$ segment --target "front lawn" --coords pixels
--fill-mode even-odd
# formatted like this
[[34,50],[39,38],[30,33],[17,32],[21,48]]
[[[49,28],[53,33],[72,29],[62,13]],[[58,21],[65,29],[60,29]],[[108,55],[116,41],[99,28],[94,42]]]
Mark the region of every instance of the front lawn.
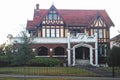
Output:
[[55,76],[61,75],[62,77],[62,75],[66,76],[64,75],[69,76],[96,76],[96,74],[86,70],[78,68],[70,67],[3,67],[5,68],[0,68],[0,74],[13,74],[28,75],[50,75],[48,76],[57,75]]
[[75,79],[63,78],[0,78],[0,80],[89,80],[87,79]]
[[[112,73],[112,67],[103,67],[103,69],[107,71]],[[114,69],[115,73],[116,73],[120,74],[120,67],[114,67]]]

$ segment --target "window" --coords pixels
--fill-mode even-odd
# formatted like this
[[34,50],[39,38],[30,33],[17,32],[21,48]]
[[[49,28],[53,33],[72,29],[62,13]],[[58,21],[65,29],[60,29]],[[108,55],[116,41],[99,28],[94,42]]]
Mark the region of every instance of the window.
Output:
[[98,33],[99,37],[99,38],[103,38],[103,36],[102,29],[99,29],[99,35]]
[[58,16],[59,15],[55,12],[57,11],[51,11],[47,14],[49,15],[47,16],[49,20],[57,20]]
[[98,32],[97,31],[97,29],[94,29],[94,33]]
[[107,52],[107,44],[99,44],[98,50],[99,49],[98,51],[99,55],[106,56]]
[[56,47],[55,50],[55,55],[64,55],[64,48],[62,47]]
[[53,19],[56,20],[57,20],[57,14],[55,14],[57,13],[53,14]]
[[56,37],[60,37],[59,33],[60,35],[59,30],[60,29],[56,29]]
[[80,33],[80,30],[78,29],[72,29],[71,33],[75,36],[78,34],[76,33]]
[[55,29],[51,29],[51,37],[55,37]]
[[52,14],[50,12],[48,15],[48,19],[51,20],[52,20]]
[[46,37],[50,37],[50,29],[46,29]]
[[47,56],[48,54],[48,49],[47,48],[42,46],[42,48],[41,46],[38,50],[38,56]]
[[54,28],[50,28],[50,27],[49,25],[48,29],[46,25],[47,30],[46,28],[46,34],[45,32],[46,37],[60,37],[60,29],[56,29],[54,25]]

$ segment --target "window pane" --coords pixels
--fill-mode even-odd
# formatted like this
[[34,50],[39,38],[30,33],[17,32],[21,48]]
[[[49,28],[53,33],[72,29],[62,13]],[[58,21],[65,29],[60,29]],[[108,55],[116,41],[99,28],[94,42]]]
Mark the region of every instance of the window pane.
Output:
[[52,15],[54,16],[54,20],[57,20],[57,14]]
[[59,34],[59,29],[56,29],[56,37],[60,37]]
[[52,14],[48,14],[48,19],[51,20],[52,20]]
[[51,29],[51,37],[55,37],[55,29]]
[[50,37],[50,29],[46,29],[46,37]]
[[99,29],[99,38],[103,38],[102,29]]
[[46,29],[46,32],[47,34],[50,33],[50,29]]
[[98,32],[97,31],[97,29],[94,29],[94,33]]

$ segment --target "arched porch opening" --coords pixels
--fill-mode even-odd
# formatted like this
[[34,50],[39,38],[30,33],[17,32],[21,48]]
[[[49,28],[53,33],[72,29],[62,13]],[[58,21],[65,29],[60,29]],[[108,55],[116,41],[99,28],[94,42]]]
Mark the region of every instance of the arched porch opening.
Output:
[[89,60],[89,56],[90,52],[89,53],[89,48],[81,46],[81,47],[76,48],[75,51],[75,58],[78,59]]
[[74,46],[73,47],[73,66],[78,65],[91,65],[89,64],[93,65],[93,50],[92,52],[93,47],[92,46],[88,44],[85,44],[81,43],[83,44],[78,44]]

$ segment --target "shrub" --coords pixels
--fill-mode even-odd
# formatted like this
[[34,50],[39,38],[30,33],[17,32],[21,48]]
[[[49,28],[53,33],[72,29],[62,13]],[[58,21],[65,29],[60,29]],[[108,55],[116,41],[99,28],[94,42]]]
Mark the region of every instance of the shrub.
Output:
[[119,60],[120,56],[120,47],[118,47],[114,46],[110,51],[109,56],[108,54],[108,59],[107,59],[109,66],[119,66],[120,68],[120,58]]
[[38,58],[31,59],[28,63],[29,66],[39,66],[44,67],[42,66],[50,67],[57,66],[61,66],[62,65],[62,61],[58,59],[52,58],[44,58],[36,57]]
[[11,59],[10,57],[6,55],[2,55],[1,57],[0,55],[0,67],[10,66],[11,62],[10,58]]

